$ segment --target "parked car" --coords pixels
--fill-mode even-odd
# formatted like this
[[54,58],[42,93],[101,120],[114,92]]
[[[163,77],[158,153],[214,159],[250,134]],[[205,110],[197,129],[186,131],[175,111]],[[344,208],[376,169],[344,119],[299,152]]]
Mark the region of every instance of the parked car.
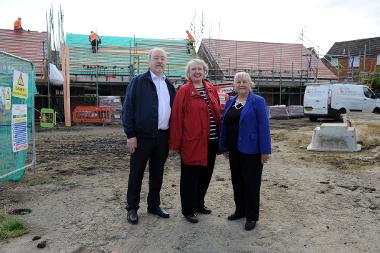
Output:
[[304,115],[308,116],[311,121],[315,121],[319,118],[334,118],[340,121],[341,119],[341,114],[351,111],[354,112],[367,112],[380,113],[380,100],[368,86],[358,84],[338,83],[324,83],[322,84],[310,84],[306,86],[304,97]]

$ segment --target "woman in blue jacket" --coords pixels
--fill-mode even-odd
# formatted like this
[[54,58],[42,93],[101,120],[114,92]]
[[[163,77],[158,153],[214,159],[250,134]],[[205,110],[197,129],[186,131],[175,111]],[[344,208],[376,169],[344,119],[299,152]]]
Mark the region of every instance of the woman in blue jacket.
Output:
[[234,82],[234,89],[238,95],[229,100],[226,105],[223,115],[220,143],[220,147],[229,161],[236,209],[234,213],[227,218],[230,220],[235,220],[246,217],[245,229],[250,230],[254,229],[259,218],[260,189],[263,164],[267,162],[271,153],[271,145],[269,121],[267,108],[265,99],[260,96],[253,94],[251,90],[252,82],[248,73],[240,72],[235,75]]

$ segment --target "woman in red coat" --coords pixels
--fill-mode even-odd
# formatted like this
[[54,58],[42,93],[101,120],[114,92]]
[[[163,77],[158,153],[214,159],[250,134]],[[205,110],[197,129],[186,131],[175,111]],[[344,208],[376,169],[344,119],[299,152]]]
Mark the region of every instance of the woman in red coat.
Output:
[[177,93],[174,101],[171,114],[170,131],[169,148],[173,150],[179,151],[181,159],[181,172],[180,193],[181,197],[182,213],[189,222],[198,223],[196,213],[210,214],[211,210],[204,205],[204,200],[212,175],[218,146],[220,127],[220,107],[219,98],[216,90],[212,84],[204,79],[208,71],[208,66],[202,59],[194,59],[189,61],[186,67],[186,75],[188,82],[181,87]]

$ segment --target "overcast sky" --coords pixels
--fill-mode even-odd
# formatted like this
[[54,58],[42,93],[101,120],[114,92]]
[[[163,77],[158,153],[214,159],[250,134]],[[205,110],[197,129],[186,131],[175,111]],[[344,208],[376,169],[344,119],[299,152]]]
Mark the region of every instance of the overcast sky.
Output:
[[190,29],[192,22],[199,36],[202,27],[201,23],[202,11],[204,18],[203,33],[202,37],[207,38],[285,43],[302,43],[298,40],[301,30],[310,41],[306,41],[305,46],[310,47],[312,42],[319,46],[322,51],[327,52],[334,42],[359,39],[380,36],[380,0],[313,0],[290,0],[284,1],[264,0],[260,1],[254,0],[213,1],[203,0],[182,1],[178,0],[136,0],[132,1],[122,0],[91,1],[87,0],[0,0],[0,28],[12,29],[14,20],[21,16],[24,29],[46,31],[46,13],[52,5],[56,17],[60,4],[64,14],[64,29],[66,33],[73,33],[88,34],[92,30],[96,30],[100,36],[104,35],[149,38],[186,38],[185,30]]

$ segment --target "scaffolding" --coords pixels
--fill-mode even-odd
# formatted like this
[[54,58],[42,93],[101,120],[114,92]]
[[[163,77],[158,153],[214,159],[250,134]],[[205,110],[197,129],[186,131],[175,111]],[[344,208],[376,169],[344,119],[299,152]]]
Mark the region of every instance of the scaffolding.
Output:
[[[288,47],[283,47],[284,43],[243,42],[235,41],[227,41],[223,43],[219,40],[204,40],[197,54],[209,64],[209,70],[208,79],[216,84],[224,84],[233,82],[234,74],[241,71],[247,72],[251,77],[255,84],[255,92],[266,97],[269,105],[302,105],[305,83],[312,82],[320,82],[322,78],[326,78],[326,71],[330,73],[328,79],[323,81],[331,81],[336,80],[336,76],[326,68],[321,61],[320,52],[312,48],[307,48],[302,44],[294,44],[292,50],[299,48],[298,58],[289,58]],[[265,51],[268,44],[271,44],[271,63],[270,63]],[[256,51],[248,55],[243,53],[250,49]],[[323,67],[324,75],[321,75],[321,67]],[[275,45],[272,44],[279,44],[274,50]]]
[[[149,59],[148,54],[151,49],[155,47],[160,47],[165,49],[168,53],[168,57],[165,71],[165,75],[175,82],[181,82],[184,78],[185,67],[187,63],[192,57],[187,51],[187,41],[184,39],[180,40],[168,39],[150,39],[131,37],[124,37],[102,36],[102,42],[97,53],[93,53],[88,41],[88,35],[78,34],[67,34],[65,44],[61,53],[62,59],[62,68],[65,78],[63,97],[59,94],[56,94],[57,99],[65,99],[64,104],[73,108],[77,106],[100,106],[99,99],[102,96],[114,96],[123,97],[125,94],[125,88],[130,79],[137,75],[144,73],[149,69]],[[65,119],[71,117],[68,111],[65,110]],[[71,90],[72,95],[66,95]],[[66,122],[67,125],[71,123]]]

